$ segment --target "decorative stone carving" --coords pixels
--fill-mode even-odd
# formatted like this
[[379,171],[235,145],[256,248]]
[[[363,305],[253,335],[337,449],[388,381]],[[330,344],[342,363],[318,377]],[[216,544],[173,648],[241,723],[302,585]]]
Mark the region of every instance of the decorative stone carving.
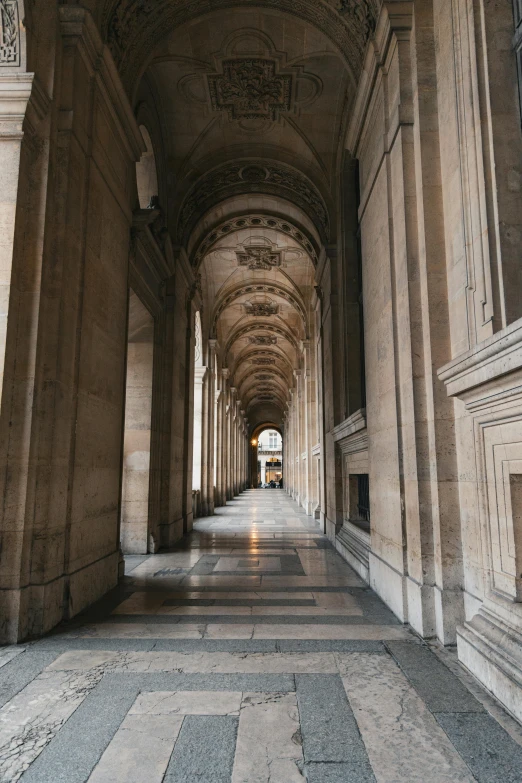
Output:
[[211,230],[203,239],[197,249],[194,259],[194,265],[198,266],[214,244],[223,236],[246,227],[264,227],[279,231],[294,238],[303,248],[310,257],[316,267],[319,259],[310,237],[302,230],[297,228],[287,221],[274,217],[256,214],[239,217],[225,222]]
[[251,270],[268,270],[272,268],[281,266],[281,251],[272,251],[272,248],[265,246],[251,246],[246,248],[243,252],[236,252],[237,259],[240,266],[246,266]]
[[264,163],[260,161],[244,161],[239,163],[227,164],[216,170],[210,172],[195,183],[182,205],[178,222],[178,236],[183,236],[195,215],[199,215],[214,203],[236,193],[257,192],[264,192],[288,197],[298,205],[303,207],[328,238],[329,231],[329,220],[327,207],[320,193],[313,183],[300,172],[288,166],[278,163]]
[[251,360],[254,364],[256,364],[262,366],[275,365],[275,358],[261,357],[257,357]]
[[215,311],[213,320],[214,328],[215,329],[219,317],[224,310],[239,297],[248,294],[268,294],[277,295],[283,298],[298,311],[305,324],[306,322],[306,314],[301,302],[299,301],[294,293],[286,289],[278,283],[274,284],[259,283],[257,284],[250,284],[236,288],[219,303]]
[[17,0],[0,0],[0,66],[18,66],[20,62],[19,18],[18,7]]
[[261,375],[256,375],[255,377],[257,381],[265,381],[272,380],[273,376],[269,374],[259,374]]
[[[103,18],[103,26],[107,33],[108,42],[127,88],[134,84],[147,53],[151,51],[164,31],[181,25],[208,10],[208,0],[137,0],[118,0],[107,2]],[[346,57],[355,79],[361,69],[364,46],[366,42],[365,33],[356,17],[339,11],[339,0],[328,4],[314,0],[263,0],[263,7],[280,12],[293,14],[321,30]],[[230,0],[213,0],[212,9],[230,9]],[[250,0],[240,0],[239,5],[250,7]],[[340,14],[350,23],[344,25],[339,19]]]
[[253,336],[249,336],[249,342],[254,345],[273,345],[277,344],[277,338],[270,335],[255,335]]
[[277,73],[276,60],[257,58],[242,58],[222,61],[223,74],[207,75],[211,103],[213,111],[226,111],[231,120],[250,119],[261,119],[276,120],[279,112],[290,110],[291,90],[292,81],[291,76]]
[[364,33],[365,42],[375,29],[376,21],[375,13],[369,0],[339,0],[339,5],[338,9],[341,14],[351,19]]
[[270,316],[278,313],[279,309],[278,305],[272,301],[258,302],[246,302],[244,306],[248,315],[256,317]]

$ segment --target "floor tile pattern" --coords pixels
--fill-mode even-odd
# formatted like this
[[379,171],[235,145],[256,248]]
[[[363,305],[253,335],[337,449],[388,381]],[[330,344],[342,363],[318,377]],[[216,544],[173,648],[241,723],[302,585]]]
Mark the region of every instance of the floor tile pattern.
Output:
[[405,628],[336,553],[313,521],[281,490],[252,490],[241,495],[212,517],[197,521],[193,534],[172,552],[126,558],[126,577],[116,590],[87,612],[38,642],[0,649],[0,783],[232,783],[522,783],[522,729],[456,665],[449,652],[430,647]]

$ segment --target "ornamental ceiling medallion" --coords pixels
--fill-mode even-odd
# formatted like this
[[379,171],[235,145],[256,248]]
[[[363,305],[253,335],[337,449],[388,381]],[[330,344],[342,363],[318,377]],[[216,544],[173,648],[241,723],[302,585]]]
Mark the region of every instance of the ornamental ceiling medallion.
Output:
[[254,336],[249,336],[249,342],[254,345],[277,345],[277,338],[270,335],[256,335]]
[[255,364],[262,366],[275,365],[276,362],[274,358],[259,357],[259,358],[254,359],[250,360]]
[[251,270],[268,270],[272,268],[281,266],[281,252],[273,250],[266,246],[249,246],[242,252],[236,252],[237,259],[240,266],[246,266]]
[[267,301],[249,301],[244,304],[245,310],[248,315],[256,317],[265,317],[278,314],[279,307],[274,301],[269,300]]
[[216,112],[227,112],[230,120],[258,119],[275,121],[281,111],[290,111],[291,106],[292,78],[289,74],[277,74],[277,64],[275,60],[261,57],[227,59],[221,63],[222,74],[207,75],[207,79],[212,109]]

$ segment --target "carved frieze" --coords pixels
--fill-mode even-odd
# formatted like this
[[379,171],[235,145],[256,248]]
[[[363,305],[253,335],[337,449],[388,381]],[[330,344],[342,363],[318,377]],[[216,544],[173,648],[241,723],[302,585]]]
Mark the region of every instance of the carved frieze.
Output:
[[0,66],[6,66],[11,67],[20,65],[20,48],[19,17],[18,4],[17,0],[0,0]]
[[272,251],[272,248],[265,246],[249,246],[242,252],[236,252],[237,259],[240,266],[246,266],[251,270],[268,270],[272,268],[281,266],[281,251]]
[[180,212],[178,227],[178,233],[181,238],[194,216],[201,213],[215,201],[236,193],[255,192],[264,192],[282,196],[289,195],[292,201],[307,210],[326,236],[329,234],[329,219],[326,205],[320,193],[310,180],[300,172],[288,166],[278,163],[265,163],[261,161],[245,161],[226,165],[205,175],[194,185],[184,202]]
[[364,40],[366,41],[375,29],[376,21],[376,15],[374,9],[370,0],[339,0],[338,9],[341,15],[352,20],[364,33]]
[[277,120],[279,112],[290,110],[292,80],[290,75],[278,74],[276,61],[268,58],[252,57],[226,60],[222,62],[223,73],[207,75],[208,86],[213,112],[227,112],[230,120],[257,119]]
[[275,358],[261,357],[257,357],[251,360],[254,364],[261,366],[275,365],[276,361],[275,362]]
[[249,336],[249,342],[254,345],[266,345],[264,346],[273,345],[277,345],[277,338],[270,335],[255,335],[253,336]]
[[270,316],[278,313],[279,309],[278,305],[271,301],[265,301],[261,302],[255,301],[246,302],[244,306],[247,314],[256,317]]
[[[133,85],[140,72],[145,55],[153,50],[160,36],[166,31],[197,17],[208,10],[208,0],[131,0],[107,0],[103,17],[103,27],[107,32],[107,39],[126,85]],[[341,10],[341,0],[330,0],[329,4],[317,0],[263,0],[263,6],[276,11],[293,14],[321,30],[346,57],[354,77],[361,71],[362,56],[366,39],[356,16],[352,17]],[[230,0],[213,0],[212,9],[230,9]],[[250,6],[250,0],[240,0],[240,4]],[[380,0],[372,0],[372,7],[378,7]],[[343,17],[347,23],[342,24]]]

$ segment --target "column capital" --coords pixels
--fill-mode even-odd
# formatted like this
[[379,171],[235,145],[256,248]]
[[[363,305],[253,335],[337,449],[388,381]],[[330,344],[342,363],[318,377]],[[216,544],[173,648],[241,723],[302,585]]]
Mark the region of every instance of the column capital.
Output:
[[18,74],[10,73],[0,75],[0,119],[1,123],[0,138],[16,140],[21,140],[24,134],[22,129],[33,87],[34,73],[24,73]]
[[221,370],[222,377],[225,379],[228,379],[230,375],[230,371],[228,368],[224,367]]
[[204,366],[199,366],[195,368],[195,382],[198,383],[203,383],[204,380],[206,376],[208,369],[208,367]]

